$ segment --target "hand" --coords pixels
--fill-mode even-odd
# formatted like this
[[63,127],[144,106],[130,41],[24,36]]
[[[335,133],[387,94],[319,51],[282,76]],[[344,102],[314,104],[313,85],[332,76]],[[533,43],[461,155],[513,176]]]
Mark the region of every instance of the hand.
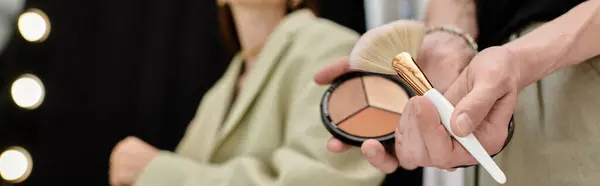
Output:
[[159,153],[158,149],[135,137],[130,136],[119,142],[114,148],[110,157],[110,167],[109,171],[110,179],[110,184],[113,186],[127,186],[132,185],[142,172],[146,165]]
[[[416,60],[419,65],[435,87],[442,92],[457,78],[462,70],[470,61],[472,55],[472,50],[468,44],[460,37],[444,32],[434,32],[425,36],[420,51],[420,53]],[[362,150],[370,163],[385,173],[390,173],[396,170],[398,163],[395,157],[386,154],[381,144],[374,140],[368,140],[362,144]],[[317,83],[323,85],[329,84],[336,78],[351,71],[348,61],[348,58],[344,57],[337,60],[316,74],[314,78]],[[351,147],[334,138],[330,138],[327,145],[329,151],[336,152],[342,152]]]
[[[519,62],[508,49],[501,47],[493,47],[485,50],[478,54],[474,58],[461,74],[445,93],[445,97],[456,106],[452,116],[451,127],[453,132],[459,137],[463,137],[473,133],[489,154],[497,154],[503,146],[508,134],[508,125],[516,104],[519,79]],[[440,122],[436,109],[428,99],[418,96],[410,100],[401,121],[401,126],[397,130],[395,147],[399,164],[404,168],[411,169],[421,166],[426,167],[436,167],[442,169],[450,169],[457,166],[479,164],[457,141],[452,139]]]

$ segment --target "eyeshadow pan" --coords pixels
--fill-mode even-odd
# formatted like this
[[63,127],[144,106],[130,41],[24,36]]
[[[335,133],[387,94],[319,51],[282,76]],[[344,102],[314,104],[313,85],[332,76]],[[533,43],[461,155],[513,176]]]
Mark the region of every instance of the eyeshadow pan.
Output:
[[348,144],[359,146],[367,139],[374,139],[388,145],[393,144],[394,138],[394,132],[400,121],[402,111],[409,98],[414,95],[400,80],[387,75],[363,72],[353,72],[344,75],[336,79],[332,85],[323,96],[321,103],[321,114],[323,122],[328,131],[337,138]]
[[365,76],[363,78],[366,93],[369,105],[375,107],[400,114],[403,110],[405,106],[409,99],[408,94],[399,86],[395,83],[382,77],[376,76]]
[[367,106],[366,96],[363,88],[363,84],[361,78],[355,78],[344,82],[337,87],[333,92],[329,101],[328,106],[329,111],[331,119],[334,123],[339,124],[343,120]]
[[401,115],[377,108],[373,107],[367,107],[362,110],[345,121],[337,126],[342,130],[353,135],[363,137],[377,137],[386,135],[395,130],[400,119]]

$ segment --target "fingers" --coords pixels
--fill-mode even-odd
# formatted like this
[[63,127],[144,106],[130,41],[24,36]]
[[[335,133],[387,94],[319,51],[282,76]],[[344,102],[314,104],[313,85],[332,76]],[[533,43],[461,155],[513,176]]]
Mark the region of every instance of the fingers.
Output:
[[339,153],[343,152],[347,150],[352,146],[345,144],[339,140],[333,137],[330,137],[327,143],[327,148],[330,152]]
[[[379,170],[384,173],[388,174],[393,172],[397,169],[398,165],[398,161],[393,156],[388,154],[385,150],[382,144],[375,140],[367,140],[362,144],[361,149],[363,154],[371,165]],[[328,141],[327,147],[329,151],[339,153],[347,150],[352,147],[348,145],[333,137],[331,137]]]
[[502,96],[499,92],[503,92],[492,88],[481,86],[475,85],[472,90],[463,98],[459,102],[456,106],[452,117],[451,126],[453,133],[459,137],[463,137],[468,135],[474,131],[482,122],[488,114],[498,99]]
[[513,109],[516,103],[516,92],[514,93],[510,93],[500,98],[492,108],[482,123],[477,129],[475,133],[481,143],[488,152],[490,154],[494,154],[499,153],[502,148],[503,147],[508,136],[508,129],[511,117],[514,110]]
[[453,150],[453,142],[450,136],[445,128],[441,123],[436,109],[433,105],[427,98],[423,97],[414,97],[413,103],[420,106],[422,111],[417,115],[419,122],[418,127],[423,139],[430,157],[431,164],[436,167],[443,169],[447,169],[455,166],[452,164],[453,156],[452,152]]
[[[423,108],[419,99],[427,99],[421,96],[417,96],[410,99],[406,106],[400,121],[400,125],[398,130],[400,143],[398,143],[397,155],[403,168],[410,170],[415,168],[418,166],[430,166],[432,165],[426,144],[419,126],[423,124],[423,122],[430,122],[431,118],[425,118],[432,116],[428,113],[434,113],[433,116],[436,117],[434,109]],[[435,124],[439,125],[439,121]]]
[[346,73],[353,71],[355,71],[350,68],[349,60],[348,62],[348,57],[340,57],[330,64],[318,72],[314,75],[314,80],[317,84],[322,85],[326,85],[331,83],[332,82],[338,77]]
[[399,163],[403,168],[410,170],[416,168],[417,166],[432,167],[443,169],[451,169],[455,166],[476,164],[474,158],[456,141],[452,139],[447,131],[441,123],[436,109],[427,98],[420,96],[415,96],[409,101],[401,119],[401,123],[396,136],[396,150]]
[[406,170],[412,170],[417,169],[418,165],[414,163],[409,155],[407,148],[403,148],[402,141],[408,141],[405,137],[401,132],[402,129],[398,128],[396,130],[395,136],[396,140],[395,147],[396,155],[398,162],[399,166],[400,166]]
[[387,174],[392,173],[398,168],[398,161],[391,155],[386,152],[382,144],[375,140],[371,139],[366,141],[362,143],[361,149],[363,153],[367,158],[367,159],[371,165],[378,169],[382,172]]

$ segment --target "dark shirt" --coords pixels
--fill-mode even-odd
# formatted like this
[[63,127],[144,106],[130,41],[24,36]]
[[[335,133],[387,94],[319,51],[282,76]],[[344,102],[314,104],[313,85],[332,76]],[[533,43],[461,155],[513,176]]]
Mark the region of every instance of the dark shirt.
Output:
[[477,13],[479,29],[479,34],[478,43],[481,50],[491,46],[499,45],[506,41],[510,35],[530,23],[544,21],[549,21],[560,16],[579,4],[585,0],[475,0],[477,5]]

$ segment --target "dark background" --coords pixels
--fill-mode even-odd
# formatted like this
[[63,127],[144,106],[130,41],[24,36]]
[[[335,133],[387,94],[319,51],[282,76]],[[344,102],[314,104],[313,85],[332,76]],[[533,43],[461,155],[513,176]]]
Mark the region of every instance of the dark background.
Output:
[[[25,8],[39,8],[49,15],[51,23],[50,37],[43,43],[28,43],[15,31],[7,48],[0,55],[0,149],[15,145],[24,147],[33,155],[34,167],[31,176],[25,182],[16,185],[108,185],[108,159],[113,146],[126,136],[134,135],[161,149],[172,150],[176,147],[194,113],[204,93],[223,73],[231,57],[222,52],[217,33],[217,16],[215,0],[29,0]],[[46,98],[41,106],[34,110],[25,110],[17,107],[10,98],[9,89],[12,82],[22,73],[33,73],[42,79],[46,89]],[[363,1],[331,0],[321,0],[321,16],[363,33],[365,29]],[[394,179],[406,183],[400,185],[421,185],[419,173],[410,173]],[[419,184],[408,184],[409,178],[416,180]]]

